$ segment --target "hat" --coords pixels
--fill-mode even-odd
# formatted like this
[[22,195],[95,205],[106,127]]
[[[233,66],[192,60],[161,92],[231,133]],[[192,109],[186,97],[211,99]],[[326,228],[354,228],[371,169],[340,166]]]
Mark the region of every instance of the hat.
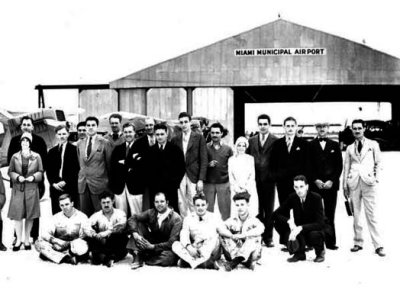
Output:
[[30,143],[32,142],[32,134],[28,132],[24,132],[21,136],[20,141],[23,141],[21,140],[25,138],[27,139],[31,142]]
[[77,255],[79,256],[83,255],[88,252],[88,246],[87,242],[81,239],[76,239],[72,241],[71,241],[70,245],[71,251],[72,253]]
[[299,250],[300,246],[299,242],[296,238],[295,240],[289,240],[287,244],[287,247],[290,254],[296,253]]

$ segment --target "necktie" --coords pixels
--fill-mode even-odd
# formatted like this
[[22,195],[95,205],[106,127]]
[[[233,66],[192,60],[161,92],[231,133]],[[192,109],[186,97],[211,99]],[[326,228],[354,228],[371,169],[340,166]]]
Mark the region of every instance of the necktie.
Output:
[[112,137],[114,141],[118,140],[119,136],[118,134],[113,134]]
[[88,159],[90,155],[92,150],[92,137],[89,137],[89,138],[86,154],[86,155]]
[[357,150],[358,148],[358,153],[361,153],[362,147],[362,142],[360,141],[358,141],[358,145]]
[[200,222],[203,221],[203,217],[201,216],[199,216],[199,220]]
[[130,146],[128,143],[126,146],[126,152],[125,157],[127,157],[129,152]]
[[321,142],[326,141],[325,138],[318,138],[319,142]]
[[160,151],[163,151],[163,145],[160,145],[159,147]]
[[291,142],[289,137],[287,140],[287,144],[288,152],[290,152],[291,146]]
[[261,145],[263,146],[265,142],[266,138],[266,136],[267,135],[263,134],[261,136]]

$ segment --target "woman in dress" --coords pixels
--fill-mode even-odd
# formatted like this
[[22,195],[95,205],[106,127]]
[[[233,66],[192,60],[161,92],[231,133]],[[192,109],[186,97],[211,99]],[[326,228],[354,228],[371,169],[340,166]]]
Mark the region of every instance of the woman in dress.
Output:
[[[229,158],[228,163],[229,180],[231,189],[232,198],[236,193],[240,193],[246,191],[251,195],[249,205],[249,211],[252,216],[256,216],[258,213],[258,197],[256,189],[255,174],[255,169],[254,158],[250,155],[246,154],[245,152],[249,144],[247,139],[244,137],[240,137],[236,140],[235,147],[235,154]],[[234,205],[233,204],[231,210],[236,214]]]
[[[40,217],[39,194],[38,184],[43,178],[43,167],[41,158],[38,153],[31,151],[30,147],[32,142],[32,135],[29,133],[24,133],[21,137],[20,142],[21,146],[21,150],[13,155],[10,161],[9,169],[8,173],[13,183],[8,217],[15,222],[16,238],[16,242],[12,251],[19,251],[22,244],[22,233],[24,228],[24,246],[25,250],[31,250],[30,240],[30,236],[33,220]],[[25,218],[25,228],[22,223]]]

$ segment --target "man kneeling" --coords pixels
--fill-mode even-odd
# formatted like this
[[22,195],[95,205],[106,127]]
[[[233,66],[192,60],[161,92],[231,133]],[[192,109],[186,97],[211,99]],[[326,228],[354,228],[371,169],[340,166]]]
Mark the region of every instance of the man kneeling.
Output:
[[164,193],[159,192],[155,195],[154,202],[155,207],[139,214],[135,214],[130,217],[128,221],[128,232],[132,234],[127,246],[128,250],[134,257],[131,266],[132,270],[142,267],[145,262],[147,265],[168,266],[176,265],[177,258],[171,249],[172,245],[179,237],[179,233],[182,227],[182,220],[179,214],[178,214],[168,206],[168,202]]
[[88,245],[84,239],[84,228],[87,224],[88,220],[87,216],[83,213],[74,208],[74,205],[69,194],[64,194],[59,197],[59,204],[61,211],[52,216],[49,227],[46,233],[44,233],[42,239],[37,240],[35,247],[40,254],[40,258],[58,263],[64,263],[77,264],[78,260],[83,260],[87,258],[88,249]]
[[324,230],[325,226],[323,205],[321,196],[316,193],[307,191],[309,186],[306,177],[302,175],[299,175],[294,178],[294,187],[295,193],[290,194],[287,200],[273,213],[274,225],[280,236],[280,243],[288,246],[289,252],[294,255],[287,260],[291,262],[306,260],[305,247],[307,245],[315,249],[316,257],[313,262],[323,262],[325,254],[324,245]]
[[222,221],[218,216],[211,212],[207,212],[208,204],[206,201],[205,196],[201,194],[196,194],[193,199],[195,213],[188,215],[183,222],[183,227],[180,236],[180,241],[175,242],[172,246],[172,250],[182,259],[177,263],[181,267],[189,266],[193,269],[196,268],[219,269],[219,264],[217,262],[221,255],[221,247],[219,239],[220,235],[225,237],[232,238],[233,234],[227,230]]
[[112,267],[115,262],[124,258],[127,253],[126,247],[128,239],[127,235],[125,231],[127,218],[124,211],[114,208],[115,200],[114,194],[107,192],[100,195],[101,207],[101,211],[95,212],[89,219],[89,225],[85,232],[88,238],[89,248],[92,253],[92,264],[102,264],[108,267]]
[[264,225],[255,217],[249,215],[249,201],[250,195],[247,191],[242,193],[238,193],[233,196],[234,205],[236,208],[238,215],[227,219],[224,224],[229,231],[233,234],[232,238],[227,238],[221,237],[221,242],[225,258],[226,258],[228,262],[225,266],[226,271],[230,271],[235,268],[241,263],[252,270],[254,270],[256,263],[261,257],[261,253],[262,249],[261,244],[261,236],[264,231]]

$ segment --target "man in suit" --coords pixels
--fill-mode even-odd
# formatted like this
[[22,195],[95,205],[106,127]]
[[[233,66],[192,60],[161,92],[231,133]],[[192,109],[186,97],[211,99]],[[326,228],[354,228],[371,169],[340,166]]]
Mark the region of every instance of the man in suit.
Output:
[[331,234],[326,234],[326,245],[328,249],[335,250],[339,248],[336,245],[336,237],[334,220],[337,201],[337,194],[339,187],[339,181],[343,166],[342,154],[338,143],[328,138],[327,135],[329,131],[329,124],[325,122],[316,123],[316,129],[318,134],[317,138],[311,141],[310,146],[310,160],[311,170],[310,174],[311,184],[311,190],[321,195],[323,199],[325,215],[328,219],[328,223],[332,228]]
[[185,159],[186,171],[184,176],[180,184],[180,187],[178,191],[179,199],[179,210],[182,217],[186,217],[188,213],[194,211],[193,200],[193,196],[198,192],[203,192],[203,181],[205,180],[207,168],[207,150],[205,141],[203,137],[200,133],[192,132],[191,129],[191,116],[185,112],[180,113],[178,118],[183,132],[174,137],[171,142],[178,146],[183,151]]
[[166,124],[156,124],[154,130],[157,143],[150,148],[149,151],[148,158],[146,158],[146,162],[148,170],[148,174],[147,179],[150,190],[150,200],[154,203],[154,197],[157,192],[162,192],[165,194],[170,205],[176,212],[179,212],[178,205],[178,190],[182,179],[185,173],[185,162],[183,153],[179,148],[179,147],[172,143],[167,141],[168,135],[168,130]]
[[368,139],[364,136],[365,130],[365,124],[363,120],[357,119],[352,122],[352,131],[355,138],[355,142],[347,147],[345,156],[343,180],[343,188],[345,197],[349,196],[353,204],[354,212],[354,246],[350,251],[355,252],[362,250],[363,244],[362,228],[360,219],[361,215],[362,205],[364,205],[367,223],[375,251],[380,256],[385,256],[379,231],[375,212],[376,204],[375,199],[377,182],[379,182],[380,162],[380,150],[379,145],[376,141]]
[[106,139],[111,143],[113,147],[115,147],[125,142],[124,135],[121,129],[122,117],[119,113],[114,113],[110,115],[109,119],[109,123],[111,127],[111,133],[106,134],[104,137]]
[[108,189],[108,176],[110,172],[110,163],[112,147],[108,140],[97,134],[97,130],[99,121],[96,117],[89,117],[85,119],[87,131],[87,138],[83,140],[78,141],[77,146],[80,169],[78,176],[78,190],[80,199],[81,209],[86,215],[90,216],[101,209],[99,197],[100,194]]
[[139,151],[137,141],[134,141],[135,135],[135,126],[129,122],[123,125],[123,130],[125,142],[115,147],[112,153],[111,162],[110,188],[115,195],[115,200],[116,208],[123,210],[128,216],[128,207],[131,215],[141,213],[142,209],[143,195],[145,186],[143,177],[144,173],[144,158]]
[[256,184],[259,201],[259,212],[258,217],[265,226],[265,230],[262,237],[264,242],[267,247],[273,247],[273,226],[271,217],[274,210],[275,194],[275,183],[273,180],[270,161],[273,143],[279,138],[269,132],[269,128],[271,123],[270,117],[266,114],[262,114],[258,116],[257,123],[258,121],[259,134],[254,136],[249,139],[249,146],[246,152],[254,157],[256,178]]
[[285,136],[275,141],[272,149],[270,163],[274,179],[276,182],[279,201],[280,205],[284,202],[293,191],[293,178],[298,175],[303,175],[308,177],[309,171],[309,143],[305,140],[296,136],[296,131],[298,127],[296,119],[292,117],[288,117],[284,121],[283,125]]
[[2,209],[4,207],[6,200],[6,195],[5,188],[2,175],[0,170],[0,251],[6,251],[7,249],[2,242],[3,227],[3,223],[1,215]]
[[[23,116],[21,119],[21,123],[20,128],[22,133],[20,135],[14,136],[11,140],[8,148],[7,159],[7,163],[9,164],[12,156],[21,149],[20,140],[21,140],[21,136],[24,132],[30,133],[32,136],[31,150],[39,154],[41,158],[44,171],[46,171],[47,167],[47,147],[46,143],[43,138],[33,133],[34,129],[33,120],[30,116]],[[34,220],[31,235],[34,241],[38,239],[39,233],[39,218]],[[41,199],[45,192],[45,188],[44,179],[38,183],[39,191],[39,195]],[[12,183],[10,179],[10,186],[12,189]]]
[[286,245],[289,241],[294,242],[299,246],[295,247],[289,247],[289,252],[294,255],[288,259],[288,262],[298,262],[306,259],[305,249],[307,245],[314,248],[316,255],[314,262],[323,262],[325,257],[324,242],[324,215],[322,199],[320,195],[313,192],[309,192],[309,186],[306,177],[301,174],[293,178],[293,184],[295,193],[290,194],[286,201],[274,212],[273,216],[275,228],[280,236],[280,243]]
[[76,203],[76,207],[79,208],[79,204],[77,192],[77,185],[79,168],[79,164],[76,146],[68,142],[69,132],[65,125],[59,125],[55,130],[58,141],[57,145],[49,150],[48,157],[48,162],[49,166],[47,172],[47,177],[50,187],[50,195],[53,215],[61,211],[58,198],[64,193],[71,194],[72,200]]

